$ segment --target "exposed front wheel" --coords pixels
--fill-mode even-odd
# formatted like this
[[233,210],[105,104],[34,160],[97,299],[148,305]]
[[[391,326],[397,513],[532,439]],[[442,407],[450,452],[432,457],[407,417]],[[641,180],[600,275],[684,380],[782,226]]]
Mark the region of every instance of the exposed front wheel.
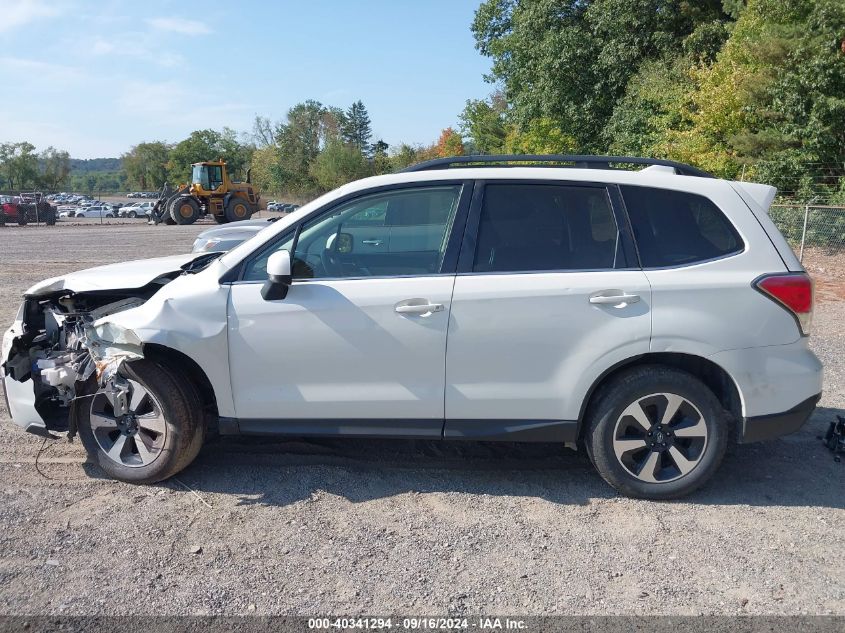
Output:
[[151,483],[165,479],[179,472],[195,458],[202,444],[205,432],[201,404],[195,390],[184,383],[167,367],[142,359],[124,365],[117,382],[125,387],[125,392],[108,384],[91,395],[76,401],[75,412],[80,437],[92,461],[110,476],[130,483]]
[[170,216],[176,224],[193,224],[200,216],[200,206],[194,198],[187,196],[181,196],[176,198],[171,202],[169,210]]
[[728,423],[721,404],[709,388],[690,373],[668,367],[655,365],[639,367],[621,374],[596,393],[587,416],[586,445],[591,458],[602,477],[617,490],[628,496],[653,499],[672,499],[688,494],[705,483],[716,471],[725,453],[728,436]]

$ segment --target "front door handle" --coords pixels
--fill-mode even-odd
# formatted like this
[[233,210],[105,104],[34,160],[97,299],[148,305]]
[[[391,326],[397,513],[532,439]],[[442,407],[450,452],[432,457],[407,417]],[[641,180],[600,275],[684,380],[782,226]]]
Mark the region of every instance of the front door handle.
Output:
[[382,246],[383,240],[379,239],[364,239],[366,240],[362,240],[362,243],[366,245],[378,246]]
[[442,304],[426,302],[427,303],[402,303],[395,306],[395,312],[400,314],[427,315],[436,312],[443,311],[444,305]]
[[589,298],[589,303],[600,305],[611,305],[632,304],[640,301],[640,296],[635,294],[629,294],[622,292],[621,294],[607,295],[594,295]]

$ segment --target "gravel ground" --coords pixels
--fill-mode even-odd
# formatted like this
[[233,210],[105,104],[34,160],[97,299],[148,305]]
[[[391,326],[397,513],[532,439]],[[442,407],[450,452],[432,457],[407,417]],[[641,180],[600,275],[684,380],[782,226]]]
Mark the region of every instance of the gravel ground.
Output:
[[[654,503],[620,498],[600,480],[584,456],[555,446],[391,441],[220,441],[205,448],[197,462],[170,483],[138,488],[108,480],[87,464],[79,443],[49,442],[35,465],[41,440],[14,429],[0,404],[0,614],[349,614],[374,613],[451,614],[845,614],[842,537],[845,532],[845,464],[837,464],[817,439],[834,413],[845,407],[845,300],[819,304],[812,343],[827,367],[823,405],[801,433],[765,444],[736,447],[709,486],[682,502]],[[0,325],[11,321],[24,288],[40,279],[96,264],[185,251],[200,227],[152,227],[138,224],[111,226],[8,227],[0,230]]]

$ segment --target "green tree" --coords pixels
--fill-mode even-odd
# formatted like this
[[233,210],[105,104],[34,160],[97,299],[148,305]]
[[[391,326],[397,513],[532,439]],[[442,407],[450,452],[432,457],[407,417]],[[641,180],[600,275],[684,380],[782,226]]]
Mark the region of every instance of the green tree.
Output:
[[38,186],[39,180],[38,157],[35,153],[35,146],[27,141],[14,143],[6,143],[0,144],[0,174],[2,174],[3,186],[8,189],[24,189]]
[[233,177],[243,177],[250,162],[253,146],[245,140],[240,140],[236,132],[230,128],[224,127],[222,133],[211,129],[198,130],[191,133],[188,138],[176,144],[169,153],[168,168],[168,178],[173,183],[183,183],[190,179],[192,163],[223,159],[227,164],[227,168]]
[[166,143],[159,141],[142,143],[134,146],[121,157],[123,168],[126,173],[128,181],[131,187],[140,189],[144,191],[159,189],[168,178],[168,164],[170,160],[170,148]]
[[370,175],[372,168],[368,161],[357,148],[351,145],[336,140],[330,142],[317,157],[311,167],[311,174],[320,189],[324,191],[330,190],[354,180]]
[[544,117],[555,121],[564,135],[574,138],[582,151],[602,151],[602,130],[631,79],[644,61],[681,51],[684,38],[692,33],[700,23],[728,19],[719,0],[704,0],[694,3],[676,0],[486,0],[477,11],[472,27],[478,49],[493,61],[489,79],[502,85],[515,122],[524,126],[529,120]]
[[486,154],[502,153],[507,134],[506,111],[507,105],[503,95],[495,92],[491,97],[485,100],[469,100],[460,116],[461,130],[472,142],[475,153]]
[[392,168],[390,158],[388,154],[389,146],[386,142],[380,139],[375,143],[373,145],[373,170],[375,174],[382,174],[389,173]]
[[51,146],[41,152],[38,157],[38,161],[40,166],[40,186],[48,190],[54,191],[67,185],[69,181],[70,167],[70,157],[68,151],[61,151],[57,150]]
[[294,106],[288,111],[286,121],[278,126],[276,141],[279,151],[278,173],[281,186],[289,191],[302,193],[312,191],[318,187],[309,170],[312,164],[319,154],[324,136],[324,119],[325,109],[319,101],[309,100]]
[[367,157],[371,155],[371,148],[370,141],[372,136],[371,121],[363,102],[359,100],[351,105],[347,110],[341,124],[342,137],[344,141],[358,150],[362,155]]

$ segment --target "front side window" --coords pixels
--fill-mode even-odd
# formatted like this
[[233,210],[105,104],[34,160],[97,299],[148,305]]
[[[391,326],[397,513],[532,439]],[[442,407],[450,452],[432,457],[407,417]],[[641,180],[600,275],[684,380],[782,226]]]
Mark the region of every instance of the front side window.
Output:
[[[338,206],[303,224],[296,245],[293,260],[294,279],[305,279],[436,274],[440,272],[451,227],[457,210],[461,187],[456,185],[424,187],[391,191],[362,197]],[[266,264],[270,255],[279,250],[292,250],[294,237],[292,233],[268,247],[247,263],[242,280],[253,281],[266,279]]]
[[540,184],[488,184],[485,188],[476,251],[473,266],[473,272],[515,272],[611,269],[615,267],[620,249],[619,233],[607,193],[605,188]]
[[635,186],[622,186],[622,195],[630,218],[642,265],[646,267],[662,267],[684,265],[721,257],[740,252],[744,247],[740,236],[718,207],[706,197],[686,192]]

